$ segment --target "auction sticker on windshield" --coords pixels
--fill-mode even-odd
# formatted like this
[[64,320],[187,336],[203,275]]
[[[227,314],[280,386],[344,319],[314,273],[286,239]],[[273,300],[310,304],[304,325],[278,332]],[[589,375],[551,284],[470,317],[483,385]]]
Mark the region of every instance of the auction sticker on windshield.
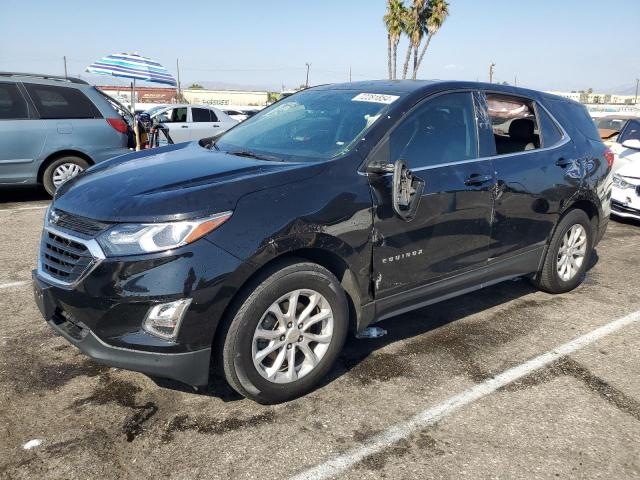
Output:
[[352,98],[352,101],[356,101],[387,104],[390,104],[399,98],[399,96],[382,94],[368,93],[361,93]]

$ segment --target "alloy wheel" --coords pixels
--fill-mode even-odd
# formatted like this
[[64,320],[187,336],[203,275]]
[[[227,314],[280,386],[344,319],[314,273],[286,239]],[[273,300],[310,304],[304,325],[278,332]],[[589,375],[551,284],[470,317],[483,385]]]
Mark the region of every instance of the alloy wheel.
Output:
[[252,355],[254,366],[263,378],[275,383],[288,383],[296,381],[309,373],[317,366],[328,350],[333,335],[334,321],[333,312],[329,303],[325,297],[316,291],[308,289],[299,289],[282,296],[269,307],[258,323],[253,337],[252,348]]
[[569,229],[563,237],[562,242],[558,251],[557,260],[557,272],[561,280],[566,282],[574,278],[580,269],[585,259],[587,244],[587,233],[583,226],[579,224],[575,224]]

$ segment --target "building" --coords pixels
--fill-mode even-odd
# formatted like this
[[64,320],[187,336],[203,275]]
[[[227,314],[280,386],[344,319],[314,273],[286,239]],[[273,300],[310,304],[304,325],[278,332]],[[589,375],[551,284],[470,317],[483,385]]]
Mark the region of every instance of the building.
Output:
[[266,106],[268,102],[268,91],[251,91],[229,90],[186,89],[181,91],[187,103],[196,104],[200,104],[216,106]]
[[554,91],[548,91],[545,93],[548,93],[569,99],[579,102],[581,102],[583,93],[574,91],[570,92]]
[[562,92],[564,91],[547,91],[546,93],[552,94],[580,102],[586,104],[595,104],[602,105],[600,104],[613,105],[635,105],[635,95],[621,95],[611,94],[580,91]]

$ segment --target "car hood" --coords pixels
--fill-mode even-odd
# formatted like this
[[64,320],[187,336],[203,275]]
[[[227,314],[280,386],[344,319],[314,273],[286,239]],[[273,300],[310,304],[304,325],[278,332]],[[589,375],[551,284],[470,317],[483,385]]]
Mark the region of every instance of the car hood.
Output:
[[54,201],[55,208],[77,215],[108,222],[149,222],[168,221],[199,217],[234,209],[239,198],[251,192],[302,180],[318,174],[325,167],[319,163],[300,163],[258,160],[206,149],[194,142],[128,154],[100,163],[63,185],[59,190]]
[[[616,172],[616,174],[627,178],[636,179],[640,180],[640,160],[632,161],[620,167]],[[636,181],[632,183],[637,183]]]

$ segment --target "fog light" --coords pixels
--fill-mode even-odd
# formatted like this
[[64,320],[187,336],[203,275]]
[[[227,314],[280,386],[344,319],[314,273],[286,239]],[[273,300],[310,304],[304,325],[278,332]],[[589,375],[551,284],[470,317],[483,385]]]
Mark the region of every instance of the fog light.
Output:
[[171,340],[176,338],[182,320],[192,300],[193,299],[189,298],[153,306],[147,314],[143,324],[143,329],[154,335],[162,338]]

